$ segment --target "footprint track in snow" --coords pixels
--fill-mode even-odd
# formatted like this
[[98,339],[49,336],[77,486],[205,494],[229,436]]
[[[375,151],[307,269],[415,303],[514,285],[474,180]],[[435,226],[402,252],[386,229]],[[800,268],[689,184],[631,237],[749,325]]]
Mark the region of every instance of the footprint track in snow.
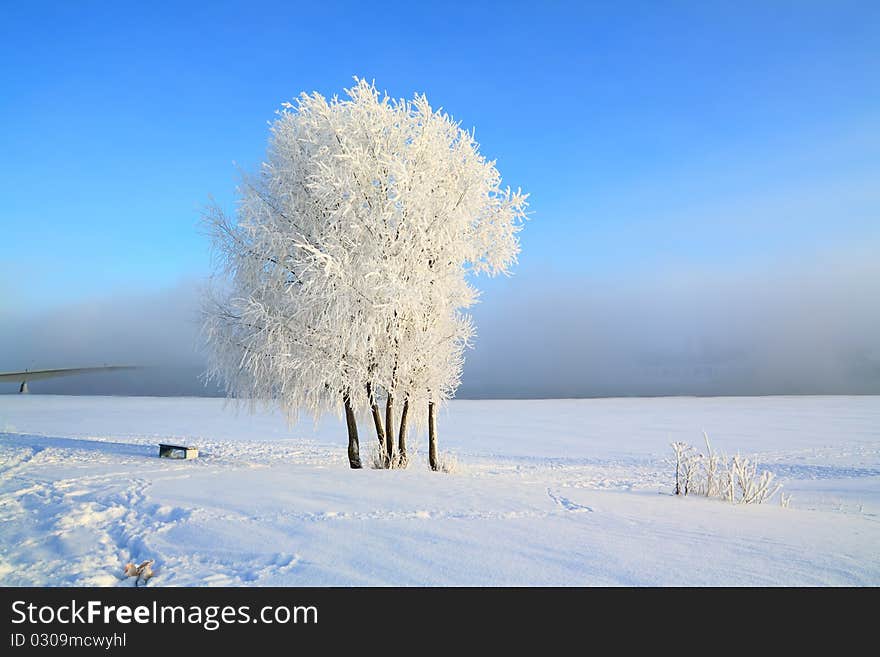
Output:
[[593,508],[573,502],[573,501],[563,496],[554,494],[549,487],[547,491],[548,496],[558,505],[566,511],[569,512],[593,512]]

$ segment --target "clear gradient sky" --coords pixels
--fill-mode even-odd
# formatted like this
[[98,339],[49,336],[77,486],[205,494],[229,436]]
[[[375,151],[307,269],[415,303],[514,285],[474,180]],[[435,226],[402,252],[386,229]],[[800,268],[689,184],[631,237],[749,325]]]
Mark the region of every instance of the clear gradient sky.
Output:
[[[476,316],[483,336],[504,333],[524,318],[513,311],[519,298],[549,305],[542,329],[527,339],[532,347],[546,336],[569,336],[572,349],[610,313],[609,303],[579,300],[579,292],[609,297],[626,327],[674,314],[681,323],[659,332],[676,334],[727,291],[750,322],[747,339],[731,338],[719,350],[747,349],[763,322],[759,308],[793,302],[805,281],[833,280],[829,286],[813,285],[818,315],[836,313],[868,337],[877,326],[869,308],[880,256],[880,2],[801,2],[540,2],[458,3],[217,2],[195,3],[4,2],[0,30],[0,186],[0,319],[21,327],[64,309],[174,290],[206,275],[209,263],[205,240],[197,231],[198,212],[211,195],[231,208],[238,165],[252,169],[260,160],[273,110],[302,91],[339,92],[358,74],[397,97],[422,92],[475,131],[485,154],[496,159],[506,183],[530,191],[534,216],[522,234],[523,252],[514,278],[482,282],[486,300]],[[474,365],[488,371],[505,359],[503,350],[478,347]],[[664,310],[647,319],[617,306],[642,307],[662,297]],[[642,326],[641,353],[669,352],[667,343],[652,345],[652,327]],[[721,318],[690,336],[699,342],[730,328]],[[8,339],[0,349],[0,361],[21,361]],[[855,283],[863,287],[850,304],[834,305]],[[877,342],[858,342],[871,369]],[[862,339],[840,334],[836,350]],[[782,278],[787,282],[773,295],[766,290]]]

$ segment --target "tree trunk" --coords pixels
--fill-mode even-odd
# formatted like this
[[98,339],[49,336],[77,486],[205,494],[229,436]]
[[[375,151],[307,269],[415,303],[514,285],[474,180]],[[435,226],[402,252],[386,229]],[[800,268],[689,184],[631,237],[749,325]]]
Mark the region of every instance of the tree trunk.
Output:
[[354,412],[349,398],[347,395],[344,399],[344,403],[348,434],[349,443],[348,444],[348,456],[351,469],[360,469],[362,466],[359,453],[359,442],[357,424]]
[[385,420],[386,452],[389,461],[392,460],[394,449],[394,420],[393,395],[389,392],[386,399]]
[[400,467],[404,469],[407,465],[406,445],[408,412],[409,404],[408,399],[405,399],[401,413],[398,442],[398,455]]
[[371,384],[367,382],[367,392],[377,436],[380,448],[385,453],[384,462],[384,467],[389,467],[390,463],[390,458],[387,452],[385,432],[383,428],[383,423],[379,407],[374,397]]
[[436,418],[436,407],[435,402],[429,401],[428,406],[428,428],[429,450],[429,464],[432,471],[437,471],[439,467],[437,445]]
[[385,436],[381,414],[377,403],[374,398],[371,384],[368,383],[366,387],[368,397],[371,409],[377,436],[380,446],[384,448],[385,444]]

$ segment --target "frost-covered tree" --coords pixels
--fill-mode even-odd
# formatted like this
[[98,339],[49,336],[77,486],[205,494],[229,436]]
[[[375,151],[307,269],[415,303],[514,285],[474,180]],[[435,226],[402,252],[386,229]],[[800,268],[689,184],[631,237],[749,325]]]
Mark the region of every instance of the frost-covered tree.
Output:
[[436,470],[436,406],[453,395],[460,381],[464,350],[474,331],[465,310],[476,302],[477,292],[469,282],[472,275],[506,273],[519,251],[517,235],[524,218],[526,195],[503,188],[495,163],[481,156],[473,135],[418,94],[412,101],[390,99],[361,79],[341,98],[302,94],[294,104],[285,103],[271,127],[266,161],[255,175],[243,178],[236,218],[231,220],[216,206],[205,214],[218,258],[218,279],[205,306],[205,331],[210,350],[210,375],[223,384],[229,396],[254,402],[278,401],[292,423],[303,410],[317,417],[326,412],[345,413],[348,428],[350,465],[360,467],[357,418],[370,414],[388,464],[406,462],[407,422],[429,427],[429,460]]

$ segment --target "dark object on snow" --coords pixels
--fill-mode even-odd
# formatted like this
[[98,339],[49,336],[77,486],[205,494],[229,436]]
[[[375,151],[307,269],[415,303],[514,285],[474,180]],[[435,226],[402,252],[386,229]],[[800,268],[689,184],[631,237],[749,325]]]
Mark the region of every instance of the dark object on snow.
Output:
[[159,456],[163,458],[184,459],[194,459],[198,457],[198,449],[193,447],[165,444],[159,444]]

